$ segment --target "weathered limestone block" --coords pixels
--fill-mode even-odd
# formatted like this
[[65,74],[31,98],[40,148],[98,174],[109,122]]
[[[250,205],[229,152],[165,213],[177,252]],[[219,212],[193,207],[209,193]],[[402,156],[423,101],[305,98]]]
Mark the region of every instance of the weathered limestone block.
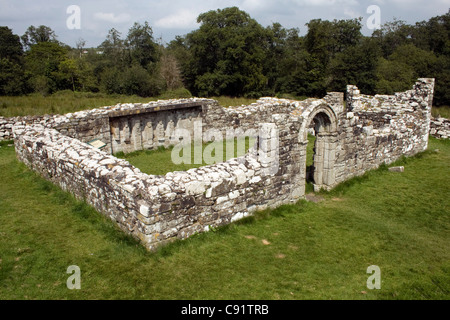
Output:
[[399,166],[397,167],[393,167],[389,168],[389,171],[392,172],[404,172],[404,168],[403,166]]

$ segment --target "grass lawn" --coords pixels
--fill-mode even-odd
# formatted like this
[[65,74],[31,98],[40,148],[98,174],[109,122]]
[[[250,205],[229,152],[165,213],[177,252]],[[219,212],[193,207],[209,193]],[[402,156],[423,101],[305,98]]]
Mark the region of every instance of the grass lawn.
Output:
[[[164,175],[168,172],[181,171],[186,171],[192,168],[196,168],[210,164],[223,162],[227,160],[245,155],[249,149],[257,141],[253,138],[246,137],[244,142],[243,138],[220,142],[211,142],[195,146],[193,143],[190,149],[190,161],[187,163],[175,164],[172,159],[172,153],[177,157],[181,158],[187,148],[181,150],[171,147],[167,149],[161,147],[155,150],[142,150],[125,154],[121,152],[115,154],[116,157],[125,159],[132,165],[138,168],[145,173],[155,175]],[[197,157],[202,159],[202,163],[195,163]],[[222,157],[215,157],[216,154],[222,154]],[[217,158],[219,161],[212,161]],[[227,150],[233,150],[232,152]]]
[[[238,223],[168,245],[155,253],[149,253],[135,241],[116,229],[114,224],[86,205],[36,175],[15,159],[14,149],[4,142],[0,143],[0,178],[3,182],[0,186],[0,299],[289,299],[450,299],[450,141],[431,139],[429,150],[415,157],[399,161],[405,168],[405,173],[391,173],[384,167],[340,185],[331,192],[322,194],[324,201],[316,203],[302,201],[259,213]],[[68,290],[65,284],[70,275],[65,272],[70,265],[78,265],[81,271],[81,290]],[[381,269],[381,290],[369,290],[366,285],[368,277],[367,268],[375,264]]]

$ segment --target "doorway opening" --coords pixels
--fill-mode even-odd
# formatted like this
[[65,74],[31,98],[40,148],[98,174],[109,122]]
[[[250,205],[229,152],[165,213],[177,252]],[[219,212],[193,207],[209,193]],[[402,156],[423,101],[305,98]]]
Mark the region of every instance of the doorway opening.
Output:
[[306,193],[311,192],[317,192],[322,189],[329,190],[335,185],[335,166],[337,134],[335,132],[335,127],[329,115],[323,111],[318,111],[313,117],[308,128],[307,136],[308,140],[306,163]]

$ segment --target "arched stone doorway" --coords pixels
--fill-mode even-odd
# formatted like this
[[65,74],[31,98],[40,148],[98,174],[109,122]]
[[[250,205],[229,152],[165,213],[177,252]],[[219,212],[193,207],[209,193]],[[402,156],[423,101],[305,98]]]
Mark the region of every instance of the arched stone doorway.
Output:
[[[301,137],[302,136],[304,148],[306,149],[308,141],[308,129],[313,127],[315,136],[316,136],[314,148],[313,165],[311,179],[313,183],[315,193],[322,189],[329,190],[334,187],[336,183],[335,168],[336,157],[337,137],[337,119],[333,110],[327,105],[313,106],[302,125]],[[306,160],[304,166],[305,178],[306,180]]]

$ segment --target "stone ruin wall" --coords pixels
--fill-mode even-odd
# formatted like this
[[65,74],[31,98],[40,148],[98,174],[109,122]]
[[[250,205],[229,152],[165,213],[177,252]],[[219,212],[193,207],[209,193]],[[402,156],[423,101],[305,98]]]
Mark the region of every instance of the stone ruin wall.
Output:
[[[364,96],[353,86],[348,87],[346,109],[343,93],[331,93],[323,99],[309,99],[304,101],[264,98],[249,106],[221,108],[215,100],[196,99],[161,101],[148,104],[120,105],[38,120],[32,126],[17,122],[13,129],[16,152],[19,159],[46,178],[94,206],[100,212],[108,216],[124,230],[140,240],[149,250],[175,239],[184,239],[193,234],[236,221],[258,210],[294,202],[304,197],[305,191],[307,133],[312,124],[317,135],[314,178],[316,189],[331,189],[339,183],[376,167],[383,163],[391,163],[404,155],[412,155],[426,149],[430,127],[430,115],[434,84],[434,79],[420,79],[412,90],[392,96]],[[146,175],[126,162],[111,155],[120,145],[129,147],[122,150],[128,152],[138,148],[148,148],[151,142],[153,147],[173,142],[173,132],[176,127],[192,130],[193,121],[202,118],[203,130],[216,129],[225,134],[228,129],[257,130],[260,134],[257,145],[269,152],[276,148],[278,152],[276,172],[269,170],[272,164],[253,149],[244,156],[221,163],[181,172],[173,172],[162,176]],[[97,137],[108,145],[102,151],[85,143]],[[276,131],[279,145],[273,146],[273,135],[261,134]],[[154,130],[163,121],[164,130]]]
[[354,86],[349,86],[347,94],[347,110],[339,119],[338,127],[336,169],[336,182],[341,182],[351,177],[363,174],[367,170],[373,169],[384,163],[389,164],[403,156],[412,156],[427,149],[430,129],[431,110],[434,92],[434,79],[420,79],[411,90],[390,96],[386,95],[369,96],[360,94],[358,89]]
[[[265,166],[254,153],[222,163],[182,172],[169,173],[164,176],[156,176],[144,174],[124,160],[118,159],[89,145],[64,135],[53,129],[47,129],[39,125],[24,127],[15,127],[15,145],[18,158],[44,177],[86,201],[118,223],[121,228],[142,241],[147,248],[153,249],[158,245],[177,238],[184,239],[195,233],[209,230],[209,228],[224,225],[247,216],[254,211],[300,199],[302,191],[294,185],[300,176],[293,166],[289,172],[272,175],[266,173]],[[299,150],[287,149],[280,153],[280,164],[291,159],[299,160]],[[279,139],[281,144],[296,146],[297,135],[285,135]],[[290,126],[295,127],[294,121]]]
[[448,119],[441,117],[437,117],[439,118],[433,118],[431,119],[430,128],[430,135],[439,139],[449,139],[450,137],[450,119]]

